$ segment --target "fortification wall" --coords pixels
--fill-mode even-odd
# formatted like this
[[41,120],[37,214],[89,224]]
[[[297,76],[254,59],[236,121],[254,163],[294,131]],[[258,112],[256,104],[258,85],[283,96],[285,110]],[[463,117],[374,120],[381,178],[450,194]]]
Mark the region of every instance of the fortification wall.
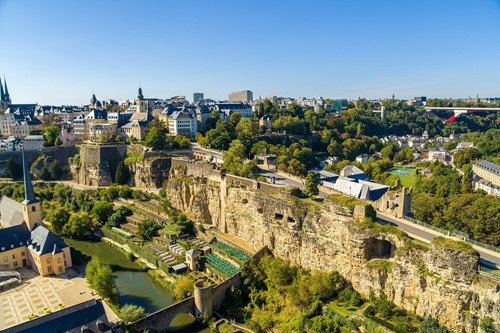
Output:
[[[73,156],[79,152],[76,146],[65,146],[63,147],[44,147],[41,151],[35,150],[25,151],[25,155],[30,167],[36,159],[42,154],[51,158],[58,160],[59,164],[63,170],[68,171],[70,170],[70,166],[68,162],[68,158]],[[22,166],[22,151],[15,151],[11,152],[0,152],[0,177],[5,177],[5,163],[9,158],[13,158],[16,163],[20,166]]]
[[228,233],[244,241],[255,249],[267,247],[276,255],[309,269],[329,271],[338,271],[351,282],[356,290],[366,297],[373,291],[377,294],[384,293],[399,306],[423,317],[430,315],[446,326],[454,328],[457,333],[477,332],[480,319],[491,316],[496,325],[500,325],[500,289],[495,282],[479,276],[475,270],[478,258],[477,253],[464,251],[448,251],[441,247],[432,246],[428,251],[416,245],[399,231],[380,227],[371,227],[362,221],[369,211],[365,205],[348,206],[328,199],[322,204],[300,200],[268,186],[250,185],[251,181],[237,182],[235,177],[221,177],[219,182],[202,177],[198,170],[196,178],[188,175],[192,168],[186,168],[187,173],[180,177],[170,179],[166,189],[173,206],[191,214],[196,221]]
[[123,159],[127,149],[126,145],[122,143],[117,143],[115,144],[83,144],[80,148],[80,165],[74,167],[77,182],[81,184],[95,186],[108,186],[112,184],[118,163]]

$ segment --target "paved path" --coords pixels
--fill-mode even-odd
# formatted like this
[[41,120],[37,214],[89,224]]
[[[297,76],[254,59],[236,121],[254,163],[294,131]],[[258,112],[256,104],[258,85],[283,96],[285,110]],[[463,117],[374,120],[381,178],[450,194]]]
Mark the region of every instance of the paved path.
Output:
[[[397,226],[411,236],[419,240],[429,243],[436,237],[442,236],[454,239],[460,240],[460,239],[446,235],[444,235],[434,230],[418,225],[406,220],[393,217],[383,213],[377,212],[377,217],[381,223],[389,223],[393,224]],[[477,246],[471,244],[475,250],[479,252],[480,256],[482,262],[488,265],[493,265],[500,268],[500,254],[490,250]]]
[[[36,314],[41,317],[45,314],[43,309],[47,308],[52,312],[60,310],[59,304],[69,307],[99,296],[93,295],[86,282],[82,276],[78,275],[72,270],[62,275],[55,277],[41,277],[34,271],[27,268],[22,268],[18,270],[24,282],[19,287],[7,290],[0,293],[0,330],[29,320],[27,315]],[[114,314],[110,319],[115,321],[117,318]]]
[[[101,188],[106,188],[110,186],[94,186],[79,184],[72,181],[68,181],[66,180],[64,181],[44,181],[42,182],[49,183],[54,183],[63,184],[79,190],[95,190]],[[133,190],[137,190],[144,191],[157,194],[158,196],[160,189],[153,188],[149,188],[129,187]]]

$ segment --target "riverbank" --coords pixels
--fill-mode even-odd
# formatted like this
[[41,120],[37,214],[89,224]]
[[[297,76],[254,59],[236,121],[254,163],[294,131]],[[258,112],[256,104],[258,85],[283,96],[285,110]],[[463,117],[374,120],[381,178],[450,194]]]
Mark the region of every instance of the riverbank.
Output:
[[[150,272],[158,272],[158,270],[153,268],[154,266],[139,259],[135,262],[131,260],[130,253],[118,244],[112,240],[89,242],[66,239],[66,241],[69,245],[83,254],[92,257],[96,256],[100,258],[103,263],[110,265],[113,271],[113,275],[115,283],[120,295],[120,300],[122,304],[130,303],[144,307],[146,313],[153,313],[174,303],[173,297],[168,289],[165,285],[159,283]],[[187,333],[209,333],[210,329],[202,326],[196,322],[194,318],[188,314],[179,314],[171,323],[169,331]],[[145,271],[149,268],[149,272]]]

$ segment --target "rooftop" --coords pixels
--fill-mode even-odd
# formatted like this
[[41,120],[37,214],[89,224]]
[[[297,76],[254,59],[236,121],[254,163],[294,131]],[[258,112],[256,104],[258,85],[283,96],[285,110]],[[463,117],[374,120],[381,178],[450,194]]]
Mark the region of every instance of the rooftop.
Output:
[[476,166],[480,167],[480,168],[493,173],[500,176],[500,166],[492,162],[484,160],[482,160],[478,162],[477,161]]

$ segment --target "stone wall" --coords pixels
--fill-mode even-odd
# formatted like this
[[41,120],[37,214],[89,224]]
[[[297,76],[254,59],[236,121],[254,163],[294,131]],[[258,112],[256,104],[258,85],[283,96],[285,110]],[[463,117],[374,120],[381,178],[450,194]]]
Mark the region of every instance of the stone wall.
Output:
[[365,223],[366,205],[349,207],[328,199],[322,205],[294,198],[279,190],[273,191],[265,190],[258,185],[237,186],[232,177],[207,178],[200,176],[201,172],[197,169],[195,177],[188,173],[197,165],[193,164],[182,171],[173,172],[166,188],[168,196],[173,206],[186,212],[195,220],[237,237],[256,249],[267,247],[276,255],[309,269],[332,271],[338,271],[351,282],[356,290],[366,297],[373,291],[377,294],[384,293],[399,306],[423,317],[431,315],[444,325],[454,328],[456,332],[477,332],[478,323],[482,318],[491,317],[496,325],[500,325],[500,289],[496,283],[478,275],[475,269],[478,258],[475,252],[452,250],[433,246],[427,251],[412,242],[398,230]]
[[206,315],[211,317],[214,310],[218,310],[224,300],[227,291],[233,286],[240,287],[241,283],[241,278],[239,273],[216,286],[203,287],[203,280],[196,281],[194,288],[194,296],[174,304],[140,319],[133,323],[133,326],[137,332],[142,332],[150,328],[154,328],[157,332],[165,332],[168,328],[172,320],[180,313],[188,313],[199,319]]
[[122,143],[117,143],[115,144],[83,144],[80,148],[80,164],[74,167],[77,182],[81,184],[93,186],[108,186],[112,184],[116,172],[116,168],[118,164],[123,158],[126,152],[126,145]]
[[158,311],[151,314],[133,323],[134,328],[138,332],[142,332],[150,328],[154,328],[158,332],[166,332],[171,322],[178,314],[183,313],[194,313],[194,297],[191,297]]
[[408,216],[410,212],[413,190],[410,188],[400,188],[402,189],[388,191],[380,198],[376,201],[372,202],[372,204],[377,211],[381,211],[394,216],[398,218],[403,218],[404,214]]
[[[42,154],[54,159],[58,160],[59,164],[63,170],[69,173],[70,167],[68,162],[68,158],[74,156],[78,151],[77,147],[73,146],[66,146],[62,147],[46,147],[42,148],[41,152],[36,150],[25,151],[25,155],[29,165],[31,165]],[[5,177],[5,163],[11,156],[18,165],[22,166],[22,151],[14,151],[12,152],[0,152],[0,177]]]
[[131,185],[143,188],[161,188],[164,182],[168,178],[171,167],[171,157],[164,155],[157,155],[145,158],[143,161],[135,163],[134,165],[130,166],[131,172],[133,176]]

